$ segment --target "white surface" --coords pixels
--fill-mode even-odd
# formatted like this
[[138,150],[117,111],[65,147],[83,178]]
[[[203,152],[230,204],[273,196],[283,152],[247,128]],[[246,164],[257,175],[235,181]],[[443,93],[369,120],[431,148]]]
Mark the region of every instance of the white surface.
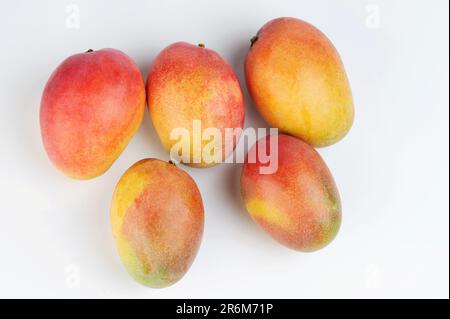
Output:
[[[68,1],[30,1],[2,1],[0,13],[0,107],[1,151],[0,180],[1,208],[0,235],[0,297],[127,297],[148,298],[247,297],[252,298],[359,297],[449,297],[449,82],[448,1],[375,0],[317,1],[181,1],[72,1],[80,10],[80,29],[66,27]],[[147,157],[168,158],[157,139],[148,116],[126,150],[105,175],[90,181],[69,180],[51,166],[41,143],[38,117],[41,92],[52,70],[66,57],[85,50],[112,47],[122,50],[136,60],[145,75],[154,55],[174,41],[204,42],[231,62],[243,83],[243,61],[251,38],[266,21],[281,16],[294,16],[311,22],[327,34],[341,53],[352,85],[356,106],[356,121],[348,137],[338,144],[320,151],[333,173],[340,190],[344,208],[343,226],[336,240],[328,248],[313,254],[297,253],[280,246],[258,228],[246,214],[240,198],[238,184],[240,165],[224,165],[206,170],[185,169],[194,177],[202,193],[206,215],[205,234],[199,254],[187,275],[175,286],[161,290],[148,289],[137,284],[127,275],[116,252],[109,223],[109,206],[114,187],[122,173],[137,160]],[[264,126],[245,93],[247,97],[246,126]],[[380,23],[377,27],[377,9]]]

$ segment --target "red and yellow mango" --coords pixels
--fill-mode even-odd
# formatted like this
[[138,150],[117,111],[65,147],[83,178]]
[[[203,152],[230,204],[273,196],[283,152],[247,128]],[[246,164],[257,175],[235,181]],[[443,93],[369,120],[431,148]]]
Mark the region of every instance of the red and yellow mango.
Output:
[[157,159],[145,159],[136,163],[126,171],[117,184],[112,201],[110,217],[114,236],[121,259],[128,273],[138,282],[149,287],[158,288],[170,286],[182,278],[194,260],[200,245],[203,232],[204,220],[204,213],[201,195],[194,180],[185,172],[174,165]]
[[270,125],[278,128],[283,132],[301,139],[315,147],[327,146],[335,143],[344,137],[352,126],[354,115],[354,109],[353,100],[349,83],[342,61],[337,51],[329,39],[319,30],[306,22],[293,18],[280,18],[271,21],[264,25],[252,40],[252,45],[245,60],[245,70],[247,86],[259,112]]
[[41,133],[45,149],[52,163],[67,176],[78,179],[89,179],[101,175],[111,166],[126,146],[141,124],[145,108],[145,87],[143,79],[137,66],[126,54],[114,49],[103,49],[96,51],[90,50],[84,53],[76,54],[63,61],[52,74],[45,87],[41,101],[40,116]]
[[[187,130],[189,140],[187,154],[181,155],[181,161],[194,167],[210,167],[223,161],[232,152],[236,145],[240,134],[235,134],[232,138],[225,140],[225,128],[241,129],[244,124],[244,98],[239,82],[231,66],[218,54],[214,51],[206,48],[202,44],[197,46],[182,42],[178,42],[171,45],[163,50],[157,57],[149,70],[147,82],[147,97],[149,112],[156,131],[165,149],[169,151],[180,141],[170,136],[174,129],[183,128]],[[214,145],[211,152],[203,152],[206,145],[210,144],[211,139],[203,139],[203,135],[208,128],[217,128],[221,135]],[[200,121],[199,142],[195,143],[197,137],[194,133],[194,121]]]
[[[241,174],[241,193],[247,209],[252,218],[275,239],[282,244],[295,250],[308,252],[318,250],[330,243],[335,237],[340,227],[341,221],[341,204],[337,188],[329,170],[317,151],[303,141],[287,135],[279,135],[264,138],[257,142],[249,152]],[[278,156],[272,153],[273,158],[277,161],[277,170],[272,174],[261,174],[261,167],[266,165],[260,161],[257,155],[264,142],[268,145],[276,145],[270,140],[278,137]],[[248,161],[252,158],[256,158],[256,161]],[[277,152],[271,148],[270,152]]]

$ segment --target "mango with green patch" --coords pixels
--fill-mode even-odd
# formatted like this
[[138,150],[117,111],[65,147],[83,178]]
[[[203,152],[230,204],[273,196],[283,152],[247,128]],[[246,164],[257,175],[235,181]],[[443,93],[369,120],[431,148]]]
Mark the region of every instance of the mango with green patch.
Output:
[[137,65],[126,55],[122,52],[114,49],[103,49],[96,51],[88,50],[87,52],[73,55],[62,62],[52,74],[45,87],[41,101],[40,114],[40,121],[41,133],[45,149],[52,163],[67,176],[78,179],[89,179],[103,174],[114,162],[126,146],[141,124],[145,108],[145,87],[143,79]]
[[203,232],[204,220],[204,213],[201,195],[194,180],[184,171],[169,163],[155,159],[145,159],[136,163],[126,171],[117,184],[113,197],[110,216],[115,241],[122,261],[129,274],[138,282],[149,287],[158,288],[170,286],[182,278],[192,264],[200,245]]
[[[341,221],[341,206],[339,194],[332,176],[329,170],[317,151],[303,141],[287,135],[279,135],[264,138],[257,142],[248,153],[241,175],[241,192],[247,209],[253,219],[276,240],[286,246],[295,250],[308,252],[320,249],[330,243],[335,237],[340,227]],[[261,174],[261,167],[268,165],[261,161],[258,155],[259,151],[267,151],[276,163],[271,163],[277,167],[273,174]],[[268,146],[277,144],[272,140],[278,138],[277,149]]]
[[271,126],[279,128],[283,132],[302,139],[311,145],[317,147],[327,146],[335,143],[343,138],[351,128],[354,117],[354,107],[352,95],[348,79],[341,59],[337,51],[329,39],[320,31],[309,23],[293,18],[278,18],[265,24],[252,40],[252,45],[245,60],[245,71],[247,86],[257,108],[263,117]]
[[[221,162],[230,155],[237,143],[244,124],[244,98],[239,82],[231,66],[217,53],[201,44],[197,46],[183,42],[178,42],[167,47],[157,56],[148,73],[147,86],[147,97],[149,113],[157,133],[165,149],[169,151],[182,141],[177,135],[172,135],[176,129],[184,129],[186,133],[185,139],[187,139],[184,150],[184,154],[179,154],[181,161],[191,166],[200,168],[213,166]],[[219,134],[215,136],[208,136],[207,128],[216,128]],[[200,121],[201,127],[196,135],[193,121]],[[236,129],[227,139],[225,133],[225,128]]]

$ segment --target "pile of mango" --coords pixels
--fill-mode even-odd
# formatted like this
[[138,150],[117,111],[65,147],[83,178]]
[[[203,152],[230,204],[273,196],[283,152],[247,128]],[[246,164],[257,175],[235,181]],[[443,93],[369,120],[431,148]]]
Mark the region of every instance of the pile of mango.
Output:
[[[330,243],[337,235],[341,222],[341,203],[337,188],[328,167],[314,148],[332,145],[343,138],[352,126],[354,109],[350,86],[340,56],[328,38],[311,24],[295,18],[279,18],[266,23],[253,38],[245,62],[245,75],[247,87],[257,109],[270,126],[279,129],[280,135],[269,135],[259,141],[248,151],[241,175],[241,194],[251,218],[278,242],[297,251],[308,252],[318,250]],[[52,74],[45,87],[40,105],[40,124],[43,143],[51,162],[68,177],[79,179],[95,178],[108,170],[127,145],[143,121],[146,104],[153,124],[164,148],[170,151],[175,142],[170,135],[175,128],[184,128],[192,135],[194,120],[200,120],[204,128],[213,127],[224,133],[226,128],[243,129],[245,112],[244,97],[239,81],[232,68],[218,53],[203,46],[179,42],[166,47],[152,63],[145,82],[136,64],[123,52],[113,49],[92,50],[71,56],[62,62]],[[202,240],[204,221],[204,211],[201,194],[194,180],[183,170],[172,163],[156,159],[143,159],[131,166],[120,179],[113,194],[110,216],[114,236],[120,257],[129,273],[136,281],[153,288],[170,286],[182,278],[193,262]],[[220,157],[215,161],[205,157],[194,163],[191,155],[205,147],[203,143],[189,143],[186,164],[204,169],[224,161],[234,150],[240,137],[237,133],[234,138],[221,141]],[[270,174],[261,174],[261,167],[265,165],[258,157],[259,147],[277,142],[277,170]]]

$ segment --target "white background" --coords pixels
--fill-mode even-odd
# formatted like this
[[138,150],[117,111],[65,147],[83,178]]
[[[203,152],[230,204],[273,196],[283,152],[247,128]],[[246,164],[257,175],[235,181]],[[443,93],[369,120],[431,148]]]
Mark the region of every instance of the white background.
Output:
[[[156,1],[17,1],[2,1],[0,12],[0,138],[1,142],[0,189],[1,198],[0,241],[0,297],[88,297],[179,298],[240,297],[257,298],[374,297],[449,297],[449,62],[448,1],[340,0],[302,1],[298,0]],[[109,222],[109,208],[113,190],[121,174],[137,160],[148,157],[168,158],[157,138],[147,113],[139,131],[123,154],[105,175],[90,181],[70,180],[54,169],[47,158],[41,142],[38,116],[41,92],[52,70],[66,57],[85,50],[113,47],[124,51],[136,61],[144,74],[157,53],[166,46],[179,40],[205,44],[223,55],[234,67],[246,92],[243,74],[243,63],[251,38],[264,23],[279,16],[294,16],[313,23],[329,36],[341,54],[352,85],[356,107],[356,121],[350,133],[342,142],[320,151],[333,173],[343,200],[343,225],[337,239],[324,250],[311,254],[297,253],[277,244],[251,221],[242,204],[239,187],[240,165],[225,165],[205,170],[185,168],[196,180],[203,196],[206,216],[205,233],[199,254],[187,275],[172,288],[155,290],[138,285],[126,273],[116,252]],[[246,126],[262,127],[266,125],[255,111],[246,93]],[[79,27],[69,17],[79,10]]]

